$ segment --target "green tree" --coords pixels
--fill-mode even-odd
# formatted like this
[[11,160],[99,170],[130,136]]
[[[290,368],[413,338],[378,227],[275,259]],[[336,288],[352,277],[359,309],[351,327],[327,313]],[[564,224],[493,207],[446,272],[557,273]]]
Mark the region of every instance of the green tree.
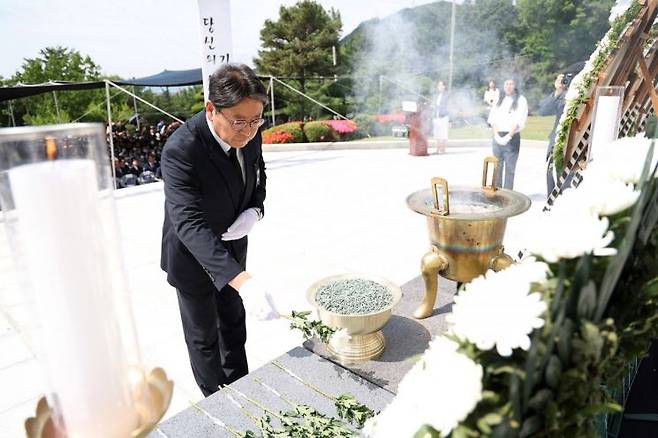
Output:
[[[416,100],[415,93],[427,96],[435,90],[434,82],[438,79],[448,80],[449,68],[450,27],[452,5],[448,2],[437,2],[403,10],[383,19],[373,19],[362,23],[341,41],[340,53],[347,72],[353,75],[355,82],[354,95],[358,103],[358,112],[399,111],[401,100]],[[465,88],[478,89],[489,78],[499,76],[501,68],[501,59],[513,59],[512,45],[514,34],[511,24],[515,22],[516,11],[510,0],[478,0],[457,5],[454,46],[453,84],[455,88]]]
[[517,4],[518,18],[515,28],[517,37],[516,46],[519,53],[529,58],[531,74],[525,86],[537,86],[548,92],[556,75],[562,69],[573,63],[587,60],[595,48],[597,43],[609,29],[608,17],[615,0],[519,0]]
[[[100,67],[92,61],[89,56],[84,56],[75,50],[61,47],[48,47],[41,50],[36,58],[25,59],[23,65],[7,83],[12,84],[20,83],[33,84],[51,81],[96,81],[101,79]],[[13,101],[14,111],[17,122],[21,121],[27,124],[41,124],[74,121],[103,99],[103,92],[99,90],[53,92]]]
[[[327,11],[318,3],[312,0],[303,0],[290,7],[281,6],[278,21],[266,20],[263,28],[260,33],[262,48],[254,61],[260,74],[281,77],[295,77],[294,81],[286,82],[304,93],[316,91],[323,86],[316,81],[312,84],[307,80],[311,77],[333,75],[336,71],[333,65],[332,54],[332,46],[338,46],[338,40],[342,25],[340,14],[334,9]],[[292,117],[302,117],[306,115],[308,104],[303,97],[288,90],[281,90],[284,86],[277,86],[277,96],[282,96],[286,103],[286,112]],[[319,97],[323,98],[327,95],[320,92]]]

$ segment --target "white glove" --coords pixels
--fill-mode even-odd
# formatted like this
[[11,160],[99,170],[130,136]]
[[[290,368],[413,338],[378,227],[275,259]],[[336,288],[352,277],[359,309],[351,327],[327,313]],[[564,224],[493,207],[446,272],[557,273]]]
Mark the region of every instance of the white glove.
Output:
[[254,278],[250,278],[244,282],[238,291],[243,301],[246,313],[258,320],[263,321],[276,319],[280,316],[276,308],[272,297],[268,290],[267,286]]
[[503,146],[507,144],[511,139],[511,136],[508,134],[502,137],[500,135],[496,134],[494,136],[494,140],[498,145]]
[[231,226],[229,226],[226,232],[221,235],[222,240],[227,241],[240,239],[246,236],[250,232],[254,225],[259,219],[259,215],[255,208],[249,208],[241,213]]

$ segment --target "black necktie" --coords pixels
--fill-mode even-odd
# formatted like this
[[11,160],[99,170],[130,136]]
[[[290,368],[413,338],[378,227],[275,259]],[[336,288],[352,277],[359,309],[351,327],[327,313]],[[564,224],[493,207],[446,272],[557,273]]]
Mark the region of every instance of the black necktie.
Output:
[[237,157],[237,149],[232,147],[229,151],[228,157],[233,166],[238,173],[241,182],[244,184],[241,167]]

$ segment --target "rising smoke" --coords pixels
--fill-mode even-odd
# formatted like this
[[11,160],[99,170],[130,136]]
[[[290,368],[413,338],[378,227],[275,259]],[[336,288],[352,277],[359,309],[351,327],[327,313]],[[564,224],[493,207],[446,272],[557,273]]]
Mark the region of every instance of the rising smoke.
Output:
[[[367,21],[358,30],[360,41],[360,49],[354,59],[355,98],[359,105],[357,112],[381,113],[401,111],[401,101],[432,97],[437,79],[442,79],[447,85],[449,74],[450,28],[452,3],[447,2],[437,2],[415,8],[403,10],[384,19]],[[500,17],[501,8],[509,10],[510,18],[513,13],[513,5],[507,0],[486,0],[477,2],[469,2],[456,6],[456,20],[454,40],[453,75],[451,98],[451,113],[472,123],[483,122],[484,108],[482,96],[487,80],[494,79],[500,87],[505,79],[513,77],[521,88],[525,80],[523,65],[518,60],[511,62],[511,52],[498,33],[501,24],[494,21],[494,17]]]

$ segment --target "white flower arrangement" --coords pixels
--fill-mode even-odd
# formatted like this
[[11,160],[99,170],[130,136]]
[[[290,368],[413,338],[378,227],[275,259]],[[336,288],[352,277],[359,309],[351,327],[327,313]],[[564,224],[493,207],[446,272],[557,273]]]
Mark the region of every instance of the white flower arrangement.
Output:
[[[639,197],[635,185],[639,180],[647,160],[650,159],[651,170],[658,164],[658,154],[648,157],[651,140],[640,136],[620,139],[595,149],[594,159],[583,172],[583,181],[577,189],[566,190],[556,201],[549,213],[540,215],[534,222],[535,227],[528,231],[526,239],[528,251],[551,263],[561,259],[572,259],[591,252],[597,256],[610,256],[616,254],[616,249],[607,247],[614,240],[614,233],[608,230],[609,222],[606,216],[612,216],[633,206]],[[542,233],[536,233],[535,229],[541,229]]]
[[[557,208],[557,202],[552,211],[545,214],[539,215],[533,223],[533,229],[526,232],[526,249],[532,254],[539,256],[549,263],[554,263],[561,259],[572,259],[591,253],[597,256],[610,256],[615,254],[617,250],[608,247],[614,238],[614,233],[608,230],[609,220],[592,213],[583,208],[579,208],[575,211],[569,208]],[[568,206],[573,205],[569,201]]]
[[[584,180],[589,179],[594,179],[598,181],[619,181],[628,184],[634,184],[638,182],[641,176],[646,160],[647,162],[651,140],[641,135],[634,137],[625,137],[599,147],[593,150],[593,160],[583,172]],[[658,153],[654,152],[650,165],[652,171],[658,162]]]
[[532,283],[545,281],[548,271],[548,265],[531,259],[527,259],[500,272],[490,271],[472,281],[455,297],[452,312],[447,318],[455,335],[476,345],[479,350],[488,350],[494,347],[501,356],[510,356],[515,348],[529,349],[530,344],[529,334],[536,328],[543,327],[544,321],[541,317],[546,310],[546,306],[539,293],[531,293],[530,288]]
[[391,438],[412,437],[421,425],[428,424],[445,436],[462,421],[464,420],[482,398],[482,383],[483,369],[471,359],[458,352],[458,344],[444,337],[438,337],[433,340],[422,357],[405,376],[400,383],[397,396],[393,400],[380,414],[367,421],[364,430],[366,436],[372,438]]

